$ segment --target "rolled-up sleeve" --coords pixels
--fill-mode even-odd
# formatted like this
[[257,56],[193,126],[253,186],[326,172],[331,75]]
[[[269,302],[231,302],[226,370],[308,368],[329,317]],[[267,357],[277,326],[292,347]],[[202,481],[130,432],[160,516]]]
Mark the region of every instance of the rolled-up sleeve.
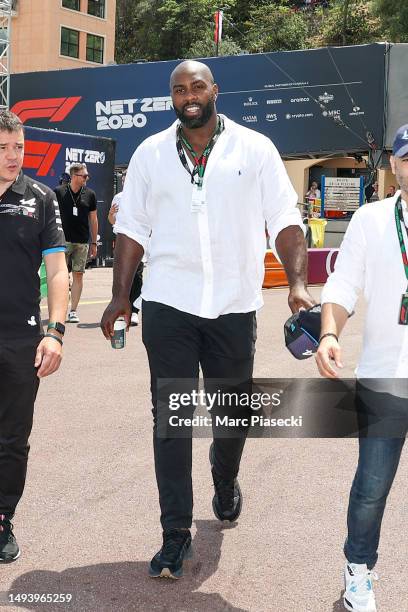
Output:
[[266,220],[270,239],[271,248],[276,253],[275,241],[280,231],[290,226],[299,226],[305,235],[305,231],[300,212],[297,206],[298,197],[293,187],[287,174],[286,169],[276,148],[269,139],[266,139],[265,154],[261,168],[261,184],[264,216]]
[[321,303],[335,303],[345,308],[350,315],[353,311],[360,291],[364,285],[367,242],[363,229],[361,218],[362,211],[360,210],[353,215],[342,242],[338,256],[335,265],[335,270],[329,277],[322,291],[321,298]]
[[115,234],[123,234],[137,242],[146,250],[148,244],[151,231],[151,225],[147,209],[148,187],[146,179],[144,175],[143,152],[143,144],[137,148],[131,159],[128,169],[122,197],[114,229]]

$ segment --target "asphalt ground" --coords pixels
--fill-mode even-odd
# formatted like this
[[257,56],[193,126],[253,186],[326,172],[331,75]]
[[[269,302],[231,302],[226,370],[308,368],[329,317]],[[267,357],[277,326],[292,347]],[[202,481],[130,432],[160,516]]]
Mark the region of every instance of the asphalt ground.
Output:
[[[356,439],[248,439],[241,466],[240,482],[244,497],[243,512],[234,527],[226,527],[214,518],[211,507],[212,483],[208,461],[209,439],[194,439],[193,473],[195,502],[193,532],[194,559],[186,562],[184,576],[180,581],[152,580],[147,575],[148,562],[161,545],[161,532],[151,446],[151,423],[148,367],[139,326],[130,330],[126,349],[114,351],[99,331],[99,320],[110,295],[111,269],[87,270],[83,296],[79,311],[81,322],[68,328],[61,371],[42,381],[36,405],[26,489],[13,523],[23,554],[14,564],[0,566],[1,598],[5,610],[16,610],[5,602],[10,594],[21,598],[13,605],[28,610],[120,611],[235,612],[341,612],[343,546],[348,495],[357,459]],[[406,490],[408,463],[405,452],[386,508],[377,567],[381,580],[375,585],[380,612],[407,612],[408,596],[405,576],[408,565],[407,528],[408,508]],[[289,314],[286,289],[265,290],[265,307],[259,312],[255,377],[318,377],[313,359],[297,363],[283,346],[282,325]],[[356,315],[350,319],[343,335],[345,376],[352,376],[361,341],[363,306],[358,306]],[[72,603],[27,603],[28,594],[72,594]],[[319,287],[311,289],[317,299],[320,293]]]

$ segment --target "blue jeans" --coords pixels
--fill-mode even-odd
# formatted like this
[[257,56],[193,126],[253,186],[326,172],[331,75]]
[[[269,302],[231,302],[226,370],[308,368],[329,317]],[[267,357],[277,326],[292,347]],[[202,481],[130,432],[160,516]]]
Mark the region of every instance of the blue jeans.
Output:
[[[401,431],[401,437],[378,438],[374,437],[359,437],[359,460],[350,495],[347,521],[348,527],[348,536],[345,543],[344,552],[349,563],[366,564],[371,570],[377,561],[378,555],[377,551],[379,543],[382,520],[388,494],[391,488],[398,466],[405,439],[406,431]],[[399,400],[400,404],[406,409],[407,400]],[[392,399],[390,403],[394,403]]]

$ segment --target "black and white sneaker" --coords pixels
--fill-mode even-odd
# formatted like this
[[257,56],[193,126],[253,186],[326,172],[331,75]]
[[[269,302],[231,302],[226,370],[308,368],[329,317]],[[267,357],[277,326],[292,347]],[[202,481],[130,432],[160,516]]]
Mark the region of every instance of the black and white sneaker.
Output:
[[351,612],[376,612],[377,610],[373,588],[373,580],[378,580],[378,575],[373,571],[368,569],[366,564],[362,564],[346,563],[344,571],[345,589],[343,597],[344,603],[344,607]]
[[7,563],[15,561],[20,555],[20,550],[13,532],[13,526],[8,516],[0,513],[0,562]]
[[161,549],[153,558],[150,564],[149,575],[154,578],[159,577],[178,579],[183,575],[183,561],[192,557],[191,534],[189,530],[172,528],[163,531],[163,545]]
[[214,471],[214,446],[212,442],[210,448],[209,457],[212,470],[212,474],[215,492],[212,502],[213,511],[217,519],[221,521],[226,521],[233,522],[237,520],[242,510],[243,496],[237,478],[231,479],[224,479]]

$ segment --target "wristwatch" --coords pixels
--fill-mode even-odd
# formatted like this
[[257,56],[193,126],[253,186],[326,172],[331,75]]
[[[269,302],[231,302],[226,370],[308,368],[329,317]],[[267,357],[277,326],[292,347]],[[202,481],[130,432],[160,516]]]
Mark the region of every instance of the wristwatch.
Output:
[[51,329],[54,329],[63,336],[65,332],[65,325],[59,322],[49,322],[47,327],[47,331]]

